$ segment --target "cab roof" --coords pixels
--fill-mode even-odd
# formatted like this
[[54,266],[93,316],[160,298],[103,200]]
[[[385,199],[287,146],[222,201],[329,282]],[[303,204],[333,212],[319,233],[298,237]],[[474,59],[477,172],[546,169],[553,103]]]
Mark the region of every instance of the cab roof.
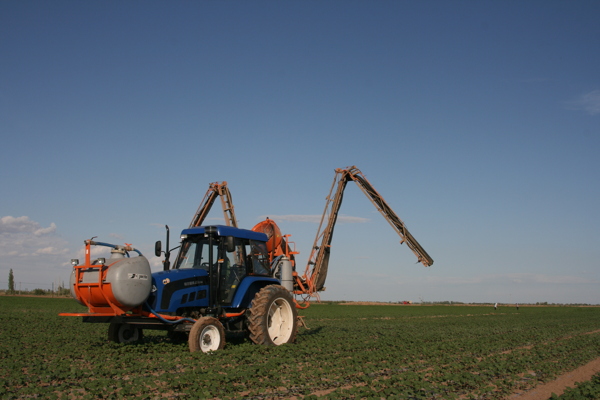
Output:
[[195,235],[204,234],[207,230],[213,230],[219,236],[232,236],[238,238],[254,240],[265,242],[268,240],[268,236],[263,233],[250,230],[221,225],[211,225],[209,226],[203,226],[185,229],[180,233],[183,235]]

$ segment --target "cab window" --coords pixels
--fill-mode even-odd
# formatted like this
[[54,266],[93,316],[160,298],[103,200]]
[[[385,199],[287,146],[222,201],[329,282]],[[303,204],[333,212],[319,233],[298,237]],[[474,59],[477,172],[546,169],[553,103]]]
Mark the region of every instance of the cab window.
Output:
[[209,244],[208,241],[203,238],[201,240],[195,241],[188,241],[183,244],[180,256],[177,261],[176,269],[189,269],[187,268],[203,269],[209,271],[211,265],[215,265],[218,254],[218,249],[216,245],[213,245],[213,260],[210,260]]
[[261,242],[250,240],[248,245],[246,247],[246,253],[249,260],[249,264],[252,273],[260,275],[269,275],[270,273],[268,252],[267,251],[265,242]]

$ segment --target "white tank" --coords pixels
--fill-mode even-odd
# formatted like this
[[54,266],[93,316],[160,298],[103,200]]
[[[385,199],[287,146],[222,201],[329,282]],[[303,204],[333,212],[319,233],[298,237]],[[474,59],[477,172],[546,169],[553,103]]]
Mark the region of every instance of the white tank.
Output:
[[[108,268],[105,279],[103,283],[111,285],[103,285],[104,289],[103,291],[91,285],[90,290],[80,290],[80,295],[86,297],[84,302],[88,302],[95,306],[109,306],[106,297],[112,295],[117,304],[123,308],[131,309],[143,304],[151,292],[151,269],[148,260],[143,256],[127,258],[122,251],[115,249],[111,251],[111,257],[106,260],[104,268]],[[102,265],[95,265],[83,272],[80,284],[91,283],[98,283]],[[71,275],[70,283],[71,293],[76,300],[82,304],[85,303],[78,299],[74,290],[75,278],[75,268]]]
[[[138,257],[124,258],[109,267],[106,278],[106,282],[111,284],[113,295],[119,304],[128,307],[136,307],[143,304],[150,294],[152,285],[151,276],[151,269],[148,261],[143,255]],[[108,261],[112,261],[112,256]]]

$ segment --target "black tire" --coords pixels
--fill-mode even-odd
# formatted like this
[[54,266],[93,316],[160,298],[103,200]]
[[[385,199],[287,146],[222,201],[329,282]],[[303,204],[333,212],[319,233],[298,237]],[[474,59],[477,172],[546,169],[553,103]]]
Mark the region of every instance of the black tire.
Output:
[[188,340],[190,352],[201,351],[205,353],[218,350],[223,349],[225,345],[225,334],[224,327],[218,319],[211,317],[202,317],[195,322],[189,334]]
[[140,328],[130,324],[124,323],[110,323],[108,330],[108,339],[116,343],[138,343],[142,341],[143,337],[143,332]]
[[292,296],[289,291],[282,286],[278,285],[269,285],[260,290],[255,296],[252,302],[251,307],[248,311],[248,326],[250,338],[254,343],[264,345],[279,345],[287,343],[291,343],[295,342],[298,327],[297,322],[297,311]]

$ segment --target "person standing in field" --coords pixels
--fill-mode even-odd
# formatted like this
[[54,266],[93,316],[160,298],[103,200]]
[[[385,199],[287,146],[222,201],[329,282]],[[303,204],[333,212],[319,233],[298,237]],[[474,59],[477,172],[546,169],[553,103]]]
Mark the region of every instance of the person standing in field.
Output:
[[494,308],[496,311],[497,309],[498,303],[495,303]]
[[516,309],[519,310],[519,305],[520,304],[516,303]]

